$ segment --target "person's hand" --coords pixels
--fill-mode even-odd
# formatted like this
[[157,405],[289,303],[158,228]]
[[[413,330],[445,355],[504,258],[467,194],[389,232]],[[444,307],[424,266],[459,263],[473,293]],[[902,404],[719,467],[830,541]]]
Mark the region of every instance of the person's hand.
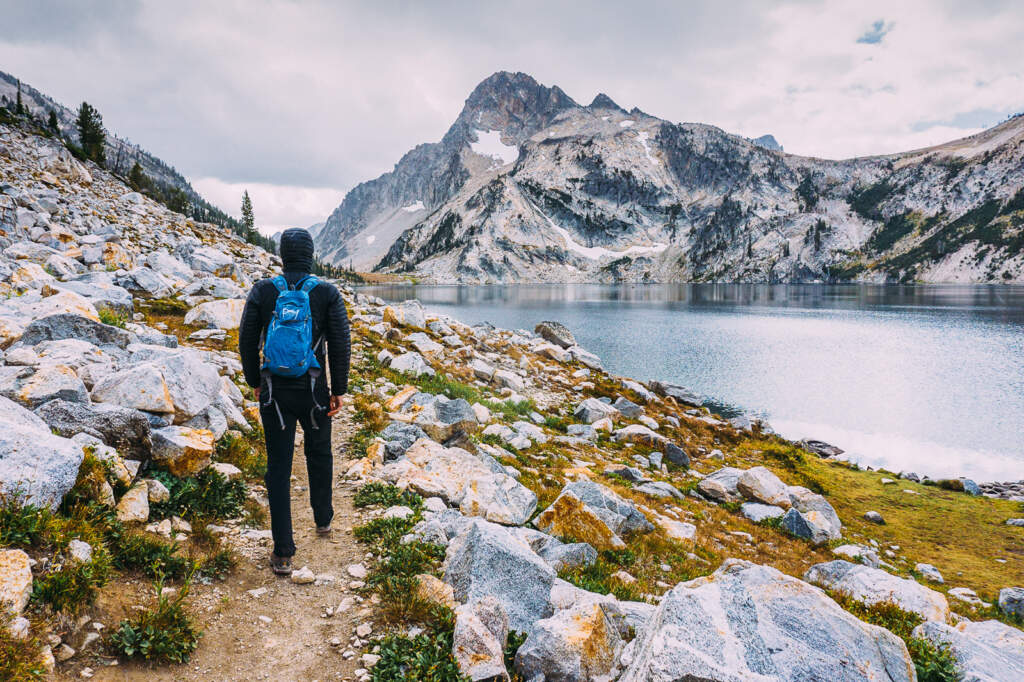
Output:
[[256,387],[253,389],[255,401],[256,400],[258,402],[260,398],[260,387]]
[[330,400],[328,414],[329,417],[333,417],[341,411],[342,407],[342,396],[338,395],[331,395]]

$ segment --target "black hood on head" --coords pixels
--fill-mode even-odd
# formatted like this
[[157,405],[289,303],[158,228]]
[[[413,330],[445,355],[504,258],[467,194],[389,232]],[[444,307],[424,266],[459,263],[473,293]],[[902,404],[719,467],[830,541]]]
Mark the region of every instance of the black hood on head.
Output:
[[307,230],[299,228],[287,229],[283,234],[280,241],[279,252],[283,265],[283,270],[287,272],[310,272],[312,268],[314,251],[314,242]]

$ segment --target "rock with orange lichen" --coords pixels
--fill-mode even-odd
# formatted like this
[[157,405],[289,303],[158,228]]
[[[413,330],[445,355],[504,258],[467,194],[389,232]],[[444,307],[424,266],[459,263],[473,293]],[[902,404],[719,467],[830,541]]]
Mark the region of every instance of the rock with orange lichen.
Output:
[[625,544],[620,536],[624,534],[650,532],[654,527],[635,505],[604,486],[588,480],[579,480],[565,486],[559,496],[535,521],[537,528],[549,534],[560,537],[571,537],[590,544],[598,550],[623,548]]
[[534,630],[518,650],[515,659],[516,670],[526,679],[561,680],[567,682],[600,682],[613,679],[618,669],[618,659],[629,635],[629,628],[625,617],[613,601],[582,604],[559,612],[536,623]]
[[502,605],[495,597],[486,596],[478,600],[460,606],[455,609],[456,618],[454,627],[452,652],[462,673],[473,682],[486,680],[491,681],[507,681],[509,677],[504,662],[504,647],[509,631],[508,618]]
[[214,448],[214,436],[208,429],[197,429],[181,426],[169,426],[152,431],[153,448],[152,456],[155,461],[167,467],[175,476],[184,477],[193,475],[209,466]]

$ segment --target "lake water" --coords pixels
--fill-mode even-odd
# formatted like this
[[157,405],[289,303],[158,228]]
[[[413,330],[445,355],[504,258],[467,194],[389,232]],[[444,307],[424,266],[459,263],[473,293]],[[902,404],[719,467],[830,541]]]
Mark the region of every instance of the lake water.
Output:
[[571,329],[581,345],[598,354],[609,372],[644,380],[661,379],[685,385],[711,401],[762,416],[781,434],[790,438],[814,437],[835,444],[859,463],[937,476],[967,475],[981,481],[1024,479],[1024,286],[735,285],[625,285],[375,286],[362,289],[392,302],[416,297],[429,309],[471,324],[487,321],[499,327],[532,329],[541,320],[558,320]]

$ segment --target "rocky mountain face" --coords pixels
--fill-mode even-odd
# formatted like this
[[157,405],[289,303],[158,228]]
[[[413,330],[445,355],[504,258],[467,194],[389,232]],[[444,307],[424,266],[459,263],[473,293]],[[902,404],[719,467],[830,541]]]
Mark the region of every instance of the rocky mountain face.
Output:
[[[160,188],[172,187],[181,190],[192,203],[205,203],[201,196],[193,189],[188,181],[169,164],[134,143],[108,132],[105,150],[109,169],[124,178],[137,161],[145,173]],[[19,82],[15,76],[0,71],[0,101],[15,102],[20,88],[23,105],[41,124],[45,124],[51,111],[55,112],[58,120],[60,133],[67,139],[79,143],[79,135],[76,126],[77,110],[67,107],[24,82]]]
[[478,85],[442,142],[417,146],[391,172],[354,188],[329,218],[317,242],[326,259],[437,282],[596,281],[739,281],[762,282],[839,281],[1024,282],[1024,115],[977,135],[928,149],[892,155],[834,161],[785,154],[771,135],[749,140],[700,123],[673,124],[635,109],[627,112],[604,94],[582,107],[557,87],[543,87],[526,74],[497,73]]

